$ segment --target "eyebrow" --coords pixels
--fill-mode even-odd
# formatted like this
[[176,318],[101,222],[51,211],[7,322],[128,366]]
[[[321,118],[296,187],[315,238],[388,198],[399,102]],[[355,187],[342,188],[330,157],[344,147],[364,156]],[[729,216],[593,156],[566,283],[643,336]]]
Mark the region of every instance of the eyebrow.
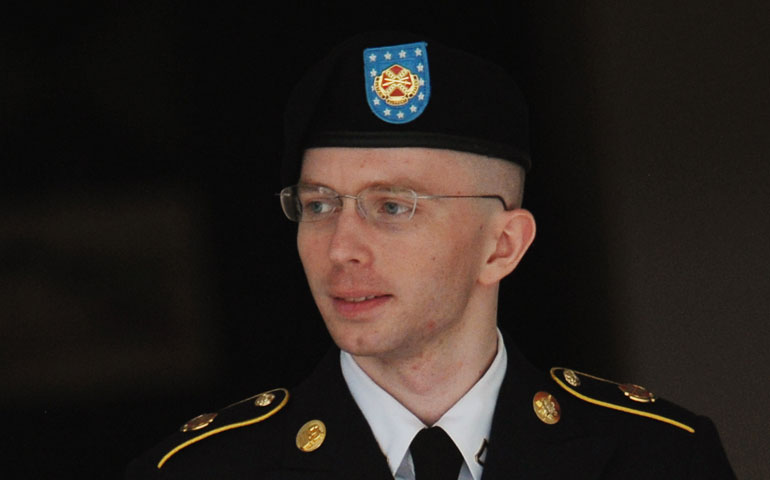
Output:
[[[367,188],[380,185],[404,187],[411,189],[419,193],[434,193],[428,191],[429,189],[424,186],[420,182],[416,182],[412,179],[404,176],[399,176],[385,181],[381,179],[365,182],[357,191],[361,191]],[[337,191],[337,189],[323,182],[313,180],[312,178],[299,178],[299,184],[312,185],[319,185]]]

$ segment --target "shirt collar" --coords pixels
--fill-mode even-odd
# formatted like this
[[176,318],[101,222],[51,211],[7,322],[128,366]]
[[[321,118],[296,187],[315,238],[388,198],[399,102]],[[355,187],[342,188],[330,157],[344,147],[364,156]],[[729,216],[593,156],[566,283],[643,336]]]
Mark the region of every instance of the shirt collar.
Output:
[[[407,455],[410,444],[415,434],[421,429],[427,427],[420,420],[387,392],[376,384],[357,364],[351,355],[341,351],[341,370],[351,394],[364,415],[380,447],[387,459],[391,472],[395,477],[397,471],[407,466],[411,469],[411,456]],[[497,353],[492,363],[485,373],[469,391],[434,424],[442,427],[455,442],[465,461],[462,471],[470,474],[469,479],[480,480],[483,467],[475,458],[489,437],[497,398],[507,367],[507,355],[502,336],[498,329]]]

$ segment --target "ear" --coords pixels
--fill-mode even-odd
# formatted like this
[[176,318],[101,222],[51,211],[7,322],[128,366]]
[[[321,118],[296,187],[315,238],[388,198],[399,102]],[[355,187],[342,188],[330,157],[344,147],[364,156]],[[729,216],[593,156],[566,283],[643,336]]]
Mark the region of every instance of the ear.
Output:
[[534,217],[527,209],[517,209],[501,212],[496,224],[495,235],[495,244],[480,273],[479,280],[483,285],[490,285],[498,282],[514,270],[534,239],[536,228]]

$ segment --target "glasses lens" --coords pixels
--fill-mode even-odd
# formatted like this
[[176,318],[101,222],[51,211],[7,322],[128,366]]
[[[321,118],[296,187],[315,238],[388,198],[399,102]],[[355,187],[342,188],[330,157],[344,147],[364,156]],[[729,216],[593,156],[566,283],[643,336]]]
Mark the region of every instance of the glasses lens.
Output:
[[282,189],[279,195],[282,209],[284,213],[289,220],[297,222],[300,221],[301,210],[297,202],[298,198],[296,192],[296,186],[290,186]]
[[282,189],[280,195],[282,208],[285,214],[290,220],[298,222],[310,222],[322,220],[338,208],[340,201],[337,193],[325,187],[315,186],[296,185]]
[[381,223],[398,223],[408,221],[411,219],[414,213],[417,201],[417,195],[413,190],[401,187],[395,187],[380,186],[367,189],[358,195],[368,218],[373,221]]

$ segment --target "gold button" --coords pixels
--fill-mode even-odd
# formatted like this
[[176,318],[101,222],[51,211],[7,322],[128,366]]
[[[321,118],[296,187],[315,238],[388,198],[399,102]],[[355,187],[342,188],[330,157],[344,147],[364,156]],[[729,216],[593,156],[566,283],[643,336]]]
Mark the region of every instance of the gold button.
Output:
[[620,384],[619,389],[630,399],[634,401],[642,403],[646,403],[655,402],[656,398],[654,394],[645,388],[641,386],[633,384]]
[[560,420],[560,407],[558,402],[549,392],[540,391],[535,394],[533,398],[533,408],[538,418],[543,422],[550,425],[555,424]]
[[563,374],[565,381],[574,387],[578,387],[582,384],[577,374],[573,370],[569,369],[564,369]]
[[183,432],[196,431],[204,428],[211,424],[217,415],[217,413],[207,413],[198,416],[190,420],[181,427],[179,431]]
[[262,407],[269,406],[273,402],[275,398],[275,394],[269,392],[265,392],[260,394],[255,397],[254,404],[257,406]]
[[304,424],[299,430],[296,436],[296,445],[298,449],[304,452],[311,452],[319,448],[324,441],[326,436],[326,426],[321,420],[311,420]]

